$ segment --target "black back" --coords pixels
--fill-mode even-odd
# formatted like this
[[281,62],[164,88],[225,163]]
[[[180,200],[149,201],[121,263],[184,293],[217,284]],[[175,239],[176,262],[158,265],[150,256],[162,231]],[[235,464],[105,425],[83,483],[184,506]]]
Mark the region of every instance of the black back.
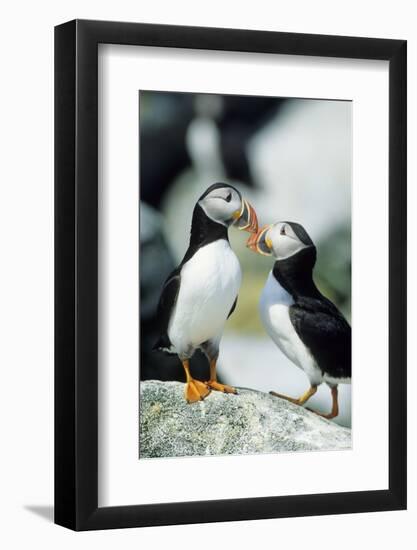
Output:
[[322,372],[337,378],[351,378],[351,327],[342,314],[333,303],[322,295],[315,285],[312,274],[316,259],[316,250],[313,243],[289,258],[275,262],[273,270],[273,275],[282,287],[290,293],[294,301],[289,310],[290,319],[297,333],[314,358]]
[[172,271],[166,280],[163,286],[157,308],[157,316],[161,331],[160,335],[153,348],[153,350],[160,350],[169,352],[171,345],[167,332],[171,315],[177,299],[180,286],[181,278],[180,274],[182,265],[180,265]]

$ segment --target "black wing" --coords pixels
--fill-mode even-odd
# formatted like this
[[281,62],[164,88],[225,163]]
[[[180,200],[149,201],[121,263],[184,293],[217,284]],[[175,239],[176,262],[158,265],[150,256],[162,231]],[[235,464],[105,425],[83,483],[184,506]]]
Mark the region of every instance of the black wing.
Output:
[[160,329],[160,336],[153,347],[153,350],[158,350],[169,351],[171,347],[171,343],[167,332],[172,312],[177,299],[180,286],[181,278],[180,274],[181,270],[181,266],[179,266],[169,275],[164,284],[161,293],[157,309],[157,317]]
[[234,302],[228,315],[227,319],[231,316],[235,309],[237,304],[238,297],[237,296]]
[[290,307],[290,318],[295,329],[300,338],[310,351],[322,371],[337,378],[351,378],[351,327],[341,313],[330,301],[323,297],[322,299],[305,299],[298,301]]

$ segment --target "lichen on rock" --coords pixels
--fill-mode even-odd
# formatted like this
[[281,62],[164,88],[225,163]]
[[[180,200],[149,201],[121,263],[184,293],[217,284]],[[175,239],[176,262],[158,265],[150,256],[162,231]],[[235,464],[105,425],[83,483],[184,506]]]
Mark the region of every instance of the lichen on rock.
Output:
[[340,426],[288,401],[254,390],[238,388],[238,395],[221,393],[213,391],[204,401],[188,404],[184,398],[184,384],[177,382],[164,382],[153,380],[140,383],[140,397],[139,442],[140,458],[224,455],[232,455],[297,451],[336,450],[351,448],[351,430]]

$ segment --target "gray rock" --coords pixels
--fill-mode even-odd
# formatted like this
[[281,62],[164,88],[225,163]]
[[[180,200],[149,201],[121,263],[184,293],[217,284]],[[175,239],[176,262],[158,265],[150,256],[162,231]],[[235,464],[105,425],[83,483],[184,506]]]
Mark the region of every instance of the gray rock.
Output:
[[220,455],[266,453],[297,451],[330,450],[347,449],[351,447],[351,431],[289,402],[262,392],[238,388],[238,395],[213,392],[203,401],[187,404],[184,398],[184,384],[177,382],[163,382],[152,380],[140,383],[140,458]]

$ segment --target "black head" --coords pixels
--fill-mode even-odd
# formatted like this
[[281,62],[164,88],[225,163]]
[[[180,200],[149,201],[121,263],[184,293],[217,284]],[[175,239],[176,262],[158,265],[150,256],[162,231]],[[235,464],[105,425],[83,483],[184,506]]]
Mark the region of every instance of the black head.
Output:
[[273,269],[273,273],[275,277],[284,288],[294,297],[302,295],[307,296],[319,296],[319,292],[316,287],[313,280],[313,270],[316,262],[317,254],[316,248],[312,240],[306,231],[300,224],[293,222],[280,222],[272,226],[269,230],[265,231],[266,235],[261,245],[275,257],[276,261]]
[[240,199],[241,195],[239,191],[234,187],[232,185],[220,182],[217,182],[208,187],[205,192],[201,195],[198,201],[202,201],[204,199],[214,191],[218,190],[222,190],[220,194],[223,194],[223,190],[226,190],[230,192],[235,192]]
[[223,183],[215,183],[208,188],[201,196],[197,203],[196,208],[200,208],[208,219],[227,228],[233,224],[238,228],[252,233],[256,233],[258,229],[258,223],[256,213],[252,206],[244,199],[239,191],[231,185]]
[[204,212],[207,217],[211,220],[228,228],[235,220],[237,215],[241,212],[242,206],[242,198],[240,192],[232,186],[224,183],[215,183],[208,188],[200,197],[197,204]]
[[303,226],[295,222],[284,221],[286,222],[281,222],[281,226],[280,231],[283,234],[292,232],[287,230],[289,229],[293,231],[295,236],[299,239],[300,243],[304,244],[306,246],[315,246],[312,240],[306,231]]
[[285,221],[269,225],[264,227],[248,241],[248,247],[254,251],[264,255],[271,255],[278,261],[290,258],[295,256],[302,251],[307,249],[315,251],[315,247],[313,242],[304,228],[299,223]]

